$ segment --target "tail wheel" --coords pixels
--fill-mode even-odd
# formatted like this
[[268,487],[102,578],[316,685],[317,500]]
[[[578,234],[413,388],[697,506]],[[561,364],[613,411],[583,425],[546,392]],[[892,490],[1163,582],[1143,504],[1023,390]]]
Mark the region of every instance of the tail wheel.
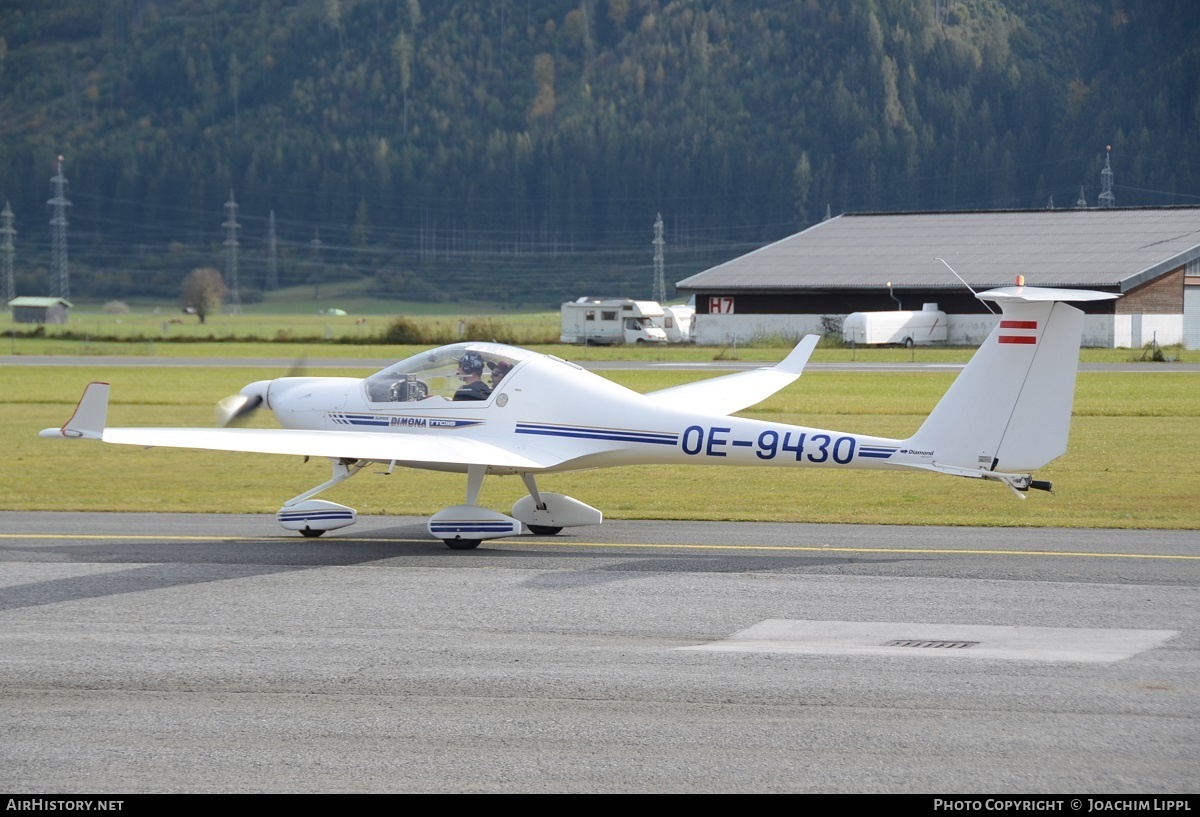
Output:
[[315,538],[320,536],[326,532],[325,530],[314,530],[309,528],[305,528],[299,532],[305,537],[310,538]]
[[450,548],[456,550],[467,550],[477,548],[482,541],[478,539],[444,539],[445,544]]
[[543,536],[553,536],[561,532],[564,528],[555,526],[535,525],[531,524],[527,526],[532,534]]

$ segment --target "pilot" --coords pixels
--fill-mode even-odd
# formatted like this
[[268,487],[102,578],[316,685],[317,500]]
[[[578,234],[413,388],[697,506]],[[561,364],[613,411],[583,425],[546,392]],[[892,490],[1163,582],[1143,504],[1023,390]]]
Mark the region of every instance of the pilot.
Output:
[[491,386],[493,390],[497,388],[502,380],[512,368],[512,364],[507,361],[489,362],[490,376]]
[[463,384],[456,391],[453,398],[455,401],[474,400],[485,400],[490,396],[492,389],[482,380],[482,373],[484,366],[484,360],[478,352],[466,352],[458,361],[457,375]]

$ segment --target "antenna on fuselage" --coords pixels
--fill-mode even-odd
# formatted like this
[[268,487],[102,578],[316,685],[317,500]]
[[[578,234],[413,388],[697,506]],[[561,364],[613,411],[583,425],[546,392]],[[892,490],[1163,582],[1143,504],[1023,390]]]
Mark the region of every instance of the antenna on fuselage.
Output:
[[[937,256],[933,259],[940,262],[947,267],[958,280],[977,298],[979,297],[973,288],[943,259]],[[983,301],[984,304],[992,314],[996,314],[994,309],[989,305],[987,301]]]

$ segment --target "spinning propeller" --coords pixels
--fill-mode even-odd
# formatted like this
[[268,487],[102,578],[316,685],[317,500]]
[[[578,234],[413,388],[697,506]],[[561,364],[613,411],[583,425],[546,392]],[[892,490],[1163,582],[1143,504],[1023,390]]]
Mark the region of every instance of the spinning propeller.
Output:
[[[216,422],[219,427],[226,427],[240,423],[266,402],[267,395],[273,380],[266,380],[252,383],[242,388],[239,393],[223,398],[216,403]],[[284,377],[304,377],[305,358],[301,357],[292,363]]]
[[263,403],[263,393],[246,394],[250,386],[237,394],[228,396],[218,401],[216,405],[216,422],[219,427],[226,427],[246,418]]

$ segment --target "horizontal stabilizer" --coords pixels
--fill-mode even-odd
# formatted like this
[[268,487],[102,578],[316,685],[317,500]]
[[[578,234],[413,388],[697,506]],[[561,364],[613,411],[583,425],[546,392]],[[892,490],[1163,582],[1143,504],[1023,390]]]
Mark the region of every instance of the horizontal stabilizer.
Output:
[[820,338],[814,334],[804,337],[786,358],[774,366],[736,373],[648,393],[644,396],[658,407],[725,415],[756,405],[796,380],[801,374]]
[[1010,302],[1034,303],[1039,302],[1071,302],[1107,300],[1117,298],[1116,294],[1096,291],[1026,286],[1013,286],[993,289],[978,293],[976,297],[981,300],[988,300],[999,303]]

